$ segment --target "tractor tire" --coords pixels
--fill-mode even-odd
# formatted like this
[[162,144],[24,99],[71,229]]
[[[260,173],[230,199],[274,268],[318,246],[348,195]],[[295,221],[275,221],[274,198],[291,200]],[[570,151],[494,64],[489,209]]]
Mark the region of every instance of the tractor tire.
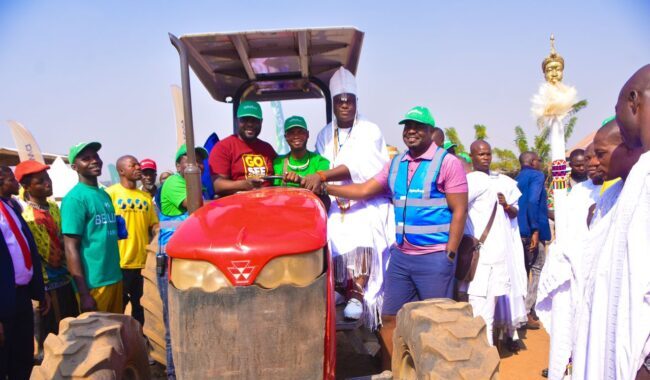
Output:
[[489,345],[486,334],[485,323],[481,317],[473,317],[471,304],[445,299],[433,299],[419,302],[408,303],[398,312],[393,344],[392,371],[395,380],[428,379],[465,379],[469,380],[498,379],[499,355],[496,348]]
[[157,281],[156,268],[157,236],[152,240],[155,242],[147,246],[147,258],[145,267],[141,272],[144,279],[143,294],[141,301],[144,311],[144,316],[145,322],[143,328],[144,334],[147,338],[149,343],[149,353],[152,359],[166,367],[166,357],[165,328],[163,318],[162,300],[159,293]]
[[31,380],[39,380],[88,379],[99,380],[109,379],[122,380],[145,380],[151,378],[145,343],[140,325],[136,320],[129,316],[118,314],[99,312],[82,313],[78,318],[66,318],[61,321],[58,335],[50,334],[44,342],[44,359],[40,366],[35,366],[32,371]]

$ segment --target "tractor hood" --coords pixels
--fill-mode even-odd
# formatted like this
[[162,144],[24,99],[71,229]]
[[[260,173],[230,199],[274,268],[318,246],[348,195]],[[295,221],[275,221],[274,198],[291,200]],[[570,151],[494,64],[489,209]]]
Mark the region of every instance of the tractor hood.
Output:
[[[312,192],[302,189],[282,188],[278,187],[240,193],[211,202],[199,209],[183,222],[174,234],[166,247],[167,254],[174,259],[200,260],[210,262],[229,278],[231,283],[237,285],[250,285],[265,265],[274,258],[281,256],[302,254],[322,249],[327,243],[326,231],[327,223],[327,214],[321,202]],[[242,273],[247,274],[242,282]]]

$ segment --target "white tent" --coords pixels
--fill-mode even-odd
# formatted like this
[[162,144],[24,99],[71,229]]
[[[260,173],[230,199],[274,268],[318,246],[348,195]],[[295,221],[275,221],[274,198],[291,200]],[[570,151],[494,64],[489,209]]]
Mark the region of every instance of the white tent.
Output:
[[48,172],[52,182],[53,192],[53,196],[58,203],[78,182],[78,174],[73,170],[58,156],[51,165],[51,167]]

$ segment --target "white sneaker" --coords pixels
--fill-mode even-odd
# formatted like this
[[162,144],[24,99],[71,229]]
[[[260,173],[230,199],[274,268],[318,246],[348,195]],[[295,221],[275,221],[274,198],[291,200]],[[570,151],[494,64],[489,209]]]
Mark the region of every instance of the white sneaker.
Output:
[[344,310],[344,317],[350,319],[358,320],[361,316],[363,311],[363,307],[362,302],[355,298],[351,298],[348,302]]
[[345,297],[340,293],[337,291],[335,291],[335,305],[340,305],[345,303],[346,301]]

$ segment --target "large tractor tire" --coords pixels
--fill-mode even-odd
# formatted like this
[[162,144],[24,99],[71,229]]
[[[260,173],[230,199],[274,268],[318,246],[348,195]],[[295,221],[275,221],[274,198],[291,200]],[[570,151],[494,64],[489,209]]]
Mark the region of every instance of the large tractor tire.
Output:
[[99,312],[82,313],[78,318],[66,318],[61,321],[58,335],[50,334],[44,342],[44,358],[41,365],[34,367],[31,377],[32,380],[91,379],[96,380],[112,379],[119,380],[136,380],[151,379],[145,343],[140,325],[136,320],[127,315]]
[[156,271],[156,257],[158,237],[157,236],[153,239],[153,243],[147,246],[147,258],[145,267],[141,272],[144,278],[143,295],[141,299],[141,304],[144,310],[144,316],[145,322],[143,328],[144,333],[149,342],[150,356],[156,361],[166,367],[165,328],[163,319],[162,302],[158,289]]
[[498,378],[499,356],[496,348],[489,345],[486,334],[486,325],[481,317],[473,317],[471,305],[463,302],[456,302],[449,299],[434,299],[419,302],[407,303],[397,314],[397,325],[394,335],[392,366],[393,375],[395,380],[428,379],[440,379],[451,380],[456,379],[477,380]]

